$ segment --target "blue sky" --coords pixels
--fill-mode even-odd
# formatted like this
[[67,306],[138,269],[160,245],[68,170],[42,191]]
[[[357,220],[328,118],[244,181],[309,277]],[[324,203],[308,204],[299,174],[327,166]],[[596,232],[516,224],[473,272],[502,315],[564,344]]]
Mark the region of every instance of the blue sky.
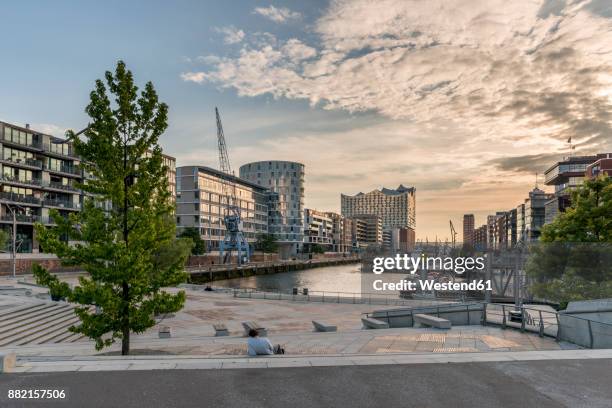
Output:
[[475,213],[480,224],[488,213],[513,208],[526,197],[536,175],[567,152],[566,138],[572,136],[579,152],[611,151],[612,53],[612,5],[606,0],[535,0],[531,1],[413,0],[311,0],[307,1],[116,1],[94,2],[60,1],[24,1],[2,6],[0,84],[0,119],[16,124],[29,123],[38,130],[59,135],[67,128],[81,128],[88,122],[83,110],[95,80],[122,58],[140,83],[152,80],[162,100],[170,105],[170,126],[161,143],[167,153],[177,157],[178,165],[199,164],[217,167],[214,107],[220,107],[233,166],[256,160],[277,159],[301,161],[306,165],[306,206],[323,210],[339,210],[339,193],[353,193],[402,184],[417,187],[417,237],[448,237],[448,218],[459,225],[462,213]]

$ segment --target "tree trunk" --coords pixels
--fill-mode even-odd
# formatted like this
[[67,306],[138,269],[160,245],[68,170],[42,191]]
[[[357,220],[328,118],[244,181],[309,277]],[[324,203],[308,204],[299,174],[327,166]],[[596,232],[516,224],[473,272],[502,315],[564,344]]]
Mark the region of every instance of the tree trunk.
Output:
[[129,355],[130,347],[130,336],[129,313],[129,305],[128,301],[129,297],[129,288],[128,284],[124,280],[123,285],[123,291],[124,309],[122,312],[122,328],[121,326],[122,334],[122,355]]

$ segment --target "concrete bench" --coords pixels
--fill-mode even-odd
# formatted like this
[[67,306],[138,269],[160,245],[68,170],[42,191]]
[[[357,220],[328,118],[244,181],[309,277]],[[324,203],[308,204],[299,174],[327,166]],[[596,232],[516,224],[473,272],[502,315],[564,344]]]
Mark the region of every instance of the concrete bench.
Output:
[[314,321],[313,319],[312,323],[314,327],[317,332],[336,332],[338,327],[334,325],[330,325],[320,321]]
[[363,326],[363,328],[368,329],[387,329],[389,328],[389,324],[387,322],[383,321],[373,318],[363,318],[361,319]]
[[159,338],[171,338],[171,330],[169,326],[160,326],[158,334]]
[[230,335],[229,334],[229,332],[225,324],[219,323],[215,324],[213,324],[213,327],[215,331],[215,337],[226,336]]
[[16,360],[16,354],[11,352],[8,353],[4,352],[0,354],[0,373],[3,373],[12,372],[15,366]]
[[432,327],[443,329],[451,329],[451,323],[449,320],[430,315],[426,314],[415,314],[413,317],[415,327],[427,326]]
[[248,336],[249,332],[249,331],[253,329],[258,331],[260,337],[267,337],[267,330],[258,323],[254,321],[245,321],[247,322],[242,322],[242,325],[245,331],[245,336]]

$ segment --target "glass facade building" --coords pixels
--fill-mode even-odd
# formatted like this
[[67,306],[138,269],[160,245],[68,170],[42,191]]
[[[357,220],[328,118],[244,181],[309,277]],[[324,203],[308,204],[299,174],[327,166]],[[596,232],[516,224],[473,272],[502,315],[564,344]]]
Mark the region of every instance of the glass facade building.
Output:
[[290,257],[301,251],[304,233],[304,165],[296,162],[280,161],[260,161],[246,164],[240,167],[240,178],[269,190],[269,233],[275,235],[279,246],[279,253],[282,258]]

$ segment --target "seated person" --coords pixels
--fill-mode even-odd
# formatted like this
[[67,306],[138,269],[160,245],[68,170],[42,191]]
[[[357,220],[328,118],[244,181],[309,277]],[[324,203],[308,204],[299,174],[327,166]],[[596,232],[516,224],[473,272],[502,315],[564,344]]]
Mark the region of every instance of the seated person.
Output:
[[284,354],[284,349],[280,345],[272,346],[268,338],[264,337],[259,337],[258,331],[254,329],[249,330],[248,347],[248,356],[265,355],[280,354]]

